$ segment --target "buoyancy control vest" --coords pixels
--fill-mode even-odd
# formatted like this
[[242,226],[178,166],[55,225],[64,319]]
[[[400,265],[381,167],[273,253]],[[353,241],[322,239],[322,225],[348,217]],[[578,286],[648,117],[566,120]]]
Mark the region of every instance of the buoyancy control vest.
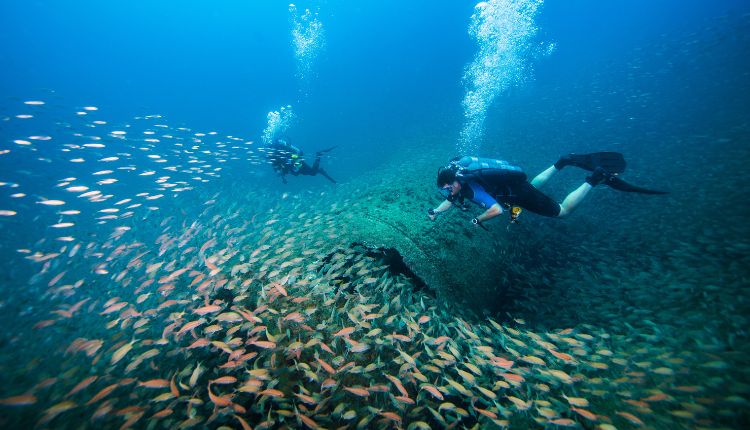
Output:
[[457,179],[465,181],[478,181],[488,185],[496,185],[500,183],[505,183],[521,181],[525,181],[527,177],[521,167],[513,165],[503,160],[467,156],[459,158],[455,158],[450,162],[448,167],[455,170]]

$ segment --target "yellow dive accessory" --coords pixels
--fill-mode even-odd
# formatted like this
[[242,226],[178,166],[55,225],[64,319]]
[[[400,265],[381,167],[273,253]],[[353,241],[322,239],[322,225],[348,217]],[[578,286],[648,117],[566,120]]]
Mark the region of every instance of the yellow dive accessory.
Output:
[[510,209],[510,213],[511,223],[518,223],[517,219],[521,213],[522,212],[522,208],[518,206],[514,206]]

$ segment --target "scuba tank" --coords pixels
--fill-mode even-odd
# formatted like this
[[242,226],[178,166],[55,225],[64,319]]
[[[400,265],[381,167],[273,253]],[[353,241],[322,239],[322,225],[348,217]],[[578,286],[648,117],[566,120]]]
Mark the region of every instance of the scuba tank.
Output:
[[494,159],[468,156],[451,160],[448,167],[455,170],[457,178],[465,180],[483,181],[489,183],[495,183],[498,181],[517,182],[526,180],[526,175],[520,167],[511,164],[506,161]]

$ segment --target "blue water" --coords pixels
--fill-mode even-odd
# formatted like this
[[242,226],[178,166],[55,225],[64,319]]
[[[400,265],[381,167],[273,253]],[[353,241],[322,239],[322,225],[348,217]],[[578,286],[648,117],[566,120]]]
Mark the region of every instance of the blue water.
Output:
[[[3,2],[0,35],[5,42],[0,61],[3,73],[0,89],[7,96],[28,97],[30,93],[46,88],[72,103],[90,101],[123,118],[137,112],[156,112],[198,128],[218,128],[230,134],[257,136],[268,111],[298,100],[289,32],[289,15],[285,3],[228,1],[217,5],[201,2],[124,2],[106,5],[96,1],[62,2],[10,2]],[[318,74],[305,104],[296,108],[301,119],[298,132],[310,141],[368,139],[367,145],[397,140],[400,130],[415,126],[432,127],[437,116],[455,117],[462,90],[460,77],[475,48],[466,33],[473,2],[455,2],[437,7],[431,2],[380,2],[366,5],[359,2],[331,1],[297,5],[318,7],[327,32],[327,47],[316,66]],[[581,1],[545,4],[537,22],[541,39],[556,43],[556,54],[535,63],[537,83],[564,82],[570,76],[611,59],[621,58],[665,34],[686,34],[708,24],[712,17],[747,13],[747,3],[737,0],[708,4],[704,2],[609,2]]]
[[[424,210],[435,196],[411,194],[434,184],[434,169],[464,148],[459,144],[468,115],[462,103],[470,89],[465,74],[480,48],[469,33],[476,2],[393,1],[363,2],[325,0],[294,3],[299,14],[308,9],[322,27],[302,79],[292,40],[293,19],[286,1],[183,1],[7,1],[0,3],[0,209],[14,213],[0,216],[0,321],[8,330],[0,339],[0,370],[11,382],[0,387],[0,399],[21,394],[44,377],[61,376],[54,389],[34,391],[40,402],[0,420],[0,425],[31,425],[87,374],[90,360],[61,353],[76,337],[105,338],[100,364],[91,368],[103,377],[85,392],[88,399],[105,386],[104,379],[169,377],[149,370],[124,375],[108,364],[113,350],[135,335],[103,329],[102,303],[116,295],[134,304],[133,286],[153,277],[124,267],[143,248],[149,265],[161,257],[161,236],[182,238],[197,249],[215,236],[225,243],[206,248],[220,260],[219,247],[239,251],[226,259],[227,269],[266,244],[251,273],[269,272],[262,259],[274,260],[294,237],[297,241],[285,258],[296,257],[300,250],[346,241],[345,218],[369,205],[382,208],[384,200],[402,210],[403,232],[423,232]],[[629,181],[672,193],[656,199],[597,190],[570,221],[548,220],[524,213],[520,229],[493,228],[495,244],[523,241],[496,269],[499,277],[523,286],[538,281],[537,303],[490,303],[471,310],[504,318],[513,310],[539,332],[587,323],[603,331],[633,329],[610,346],[633,361],[687,356],[684,369],[670,361],[679,377],[648,375],[654,388],[686,386],[678,400],[693,403],[692,385],[706,385],[704,405],[719,404],[715,423],[742,429],[748,414],[730,412],[748,402],[747,342],[748,180],[750,128],[750,4],[746,1],[545,1],[526,23],[531,37],[513,49],[522,68],[507,71],[509,84],[488,100],[484,120],[471,142],[478,155],[505,159],[524,167],[531,178],[565,153],[608,150],[626,153]],[[321,164],[341,185],[332,185],[321,177],[290,177],[284,186],[258,152],[270,114],[284,107],[294,113],[280,132],[310,158],[316,150],[337,146]],[[168,271],[184,266],[203,271],[205,255],[165,246]],[[692,427],[713,416],[703,410],[695,420],[678,421],[668,408],[657,408],[649,424],[657,428]],[[566,170],[547,191],[558,200],[581,183],[583,172]],[[84,185],[114,196],[102,203],[75,196],[63,188]],[[404,166],[406,156],[415,158],[409,178],[419,177],[424,183],[400,183],[391,166]],[[88,297],[82,317],[67,319],[54,313]],[[653,334],[630,327],[641,313],[661,327]],[[459,240],[480,240],[452,224],[460,215],[436,227],[455,233]],[[596,407],[627,425],[613,414],[624,406],[607,397]],[[192,301],[184,310],[202,306],[201,297],[179,295],[191,288],[180,284],[176,297]],[[154,318],[149,327],[155,340],[172,320]],[[633,294],[611,293],[600,280],[624,283]],[[567,307],[555,301],[578,286],[584,291]],[[34,264],[24,256],[61,251],[61,256]],[[424,330],[438,335],[444,326],[436,314]],[[125,242],[137,245],[121,259],[113,249]],[[59,321],[43,332],[29,328],[47,318]],[[87,419],[96,408],[81,408],[70,422]],[[635,344],[645,338],[655,344],[650,356]],[[83,279],[75,294],[57,287]],[[158,306],[157,292],[138,309]],[[651,285],[663,288],[663,302],[656,301]],[[104,218],[103,208],[118,208],[117,217]],[[61,207],[41,204],[47,199],[67,200]],[[731,375],[723,379],[707,375],[720,368]],[[594,279],[581,287],[578,269]],[[57,229],[49,226],[71,220],[77,226]],[[56,287],[50,278],[65,270],[66,274]],[[122,240],[112,230],[129,226]],[[181,356],[180,366],[193,366],[189,356]],[[81,210],[81,215],[59,215],[69,209]],[[311,270],[307,260],[294,270]],[[67,426],[53,416],[52,427]],[[106,425],[123,424],[120,416]],[[97,184],[110,177],[119,182]]]

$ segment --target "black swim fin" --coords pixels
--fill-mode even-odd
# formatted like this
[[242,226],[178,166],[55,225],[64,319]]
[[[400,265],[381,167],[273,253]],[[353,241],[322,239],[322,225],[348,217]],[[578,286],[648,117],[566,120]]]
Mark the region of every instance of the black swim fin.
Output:
[[316,152],[316,155],[319,155],[324,154],[331,151],[336,148],[337,148],[337,145],[326,149],[320,150]]
[[571,165],[593,172],[598,167],[603,168],[606,172],[614,174],[620,174],[624,172],[626,167],[626,163],[622,154],[617,152],[598,152],[587,154],[578,154],[572,153],[566,156],[561,157],[555,164],[556,169],[561,169],[566,166]]
[[626,182],[621,179],[614,176],[609,176],[602,183],[616,190],[624,192],[628,192],[645,194],[658,195],[669,194],[669,192],[656,190],[652,190],[640,187],[630,184]]

